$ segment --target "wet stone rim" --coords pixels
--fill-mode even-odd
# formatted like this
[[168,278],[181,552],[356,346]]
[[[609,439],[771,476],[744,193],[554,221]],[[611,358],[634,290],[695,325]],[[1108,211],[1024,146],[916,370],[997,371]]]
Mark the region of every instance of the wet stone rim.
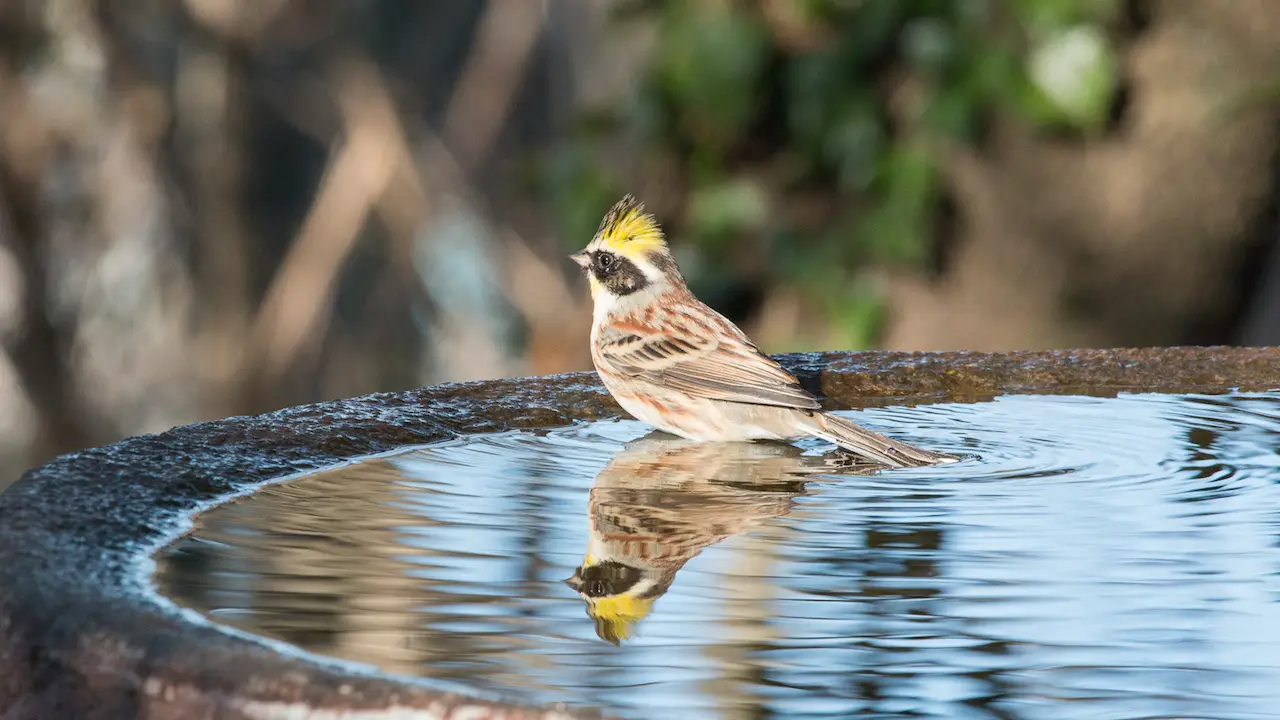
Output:
[[[518,706],[423,680],[398,678],[319,658],[217,626],[156,596],[150,585],[151,554],[187,529],[194,514],[273,480],[362,456],[473,433],[560,425],[621,414],[591,372],[546,377],[444,385],[291,408],[262,415],[197,424],[63,456],[26,474],[0,497],[0,717],[10,720],[45,718],[463,718],[599,718],[593,711]],[[1172,348],[1162,349],[996,353],[827,353],[784,356],[779,359],[832,408],[865,406],[893,398],[916,402],[986,399],[1004,393],[1212,392],[1280,389],[1280,348]]]

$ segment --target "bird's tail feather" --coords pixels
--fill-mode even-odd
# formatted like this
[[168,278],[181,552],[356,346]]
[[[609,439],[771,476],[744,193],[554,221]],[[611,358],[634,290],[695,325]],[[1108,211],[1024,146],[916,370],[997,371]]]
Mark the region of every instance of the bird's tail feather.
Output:
[[958,461],[956,457],[915,447],[889,438],[861,427],[841,417],[824,413],[816,413],[810,417],[812,421],[808,430],[810,434],[833,443],[847,450],[872,460],[894,467],[913,467],[952,463]]

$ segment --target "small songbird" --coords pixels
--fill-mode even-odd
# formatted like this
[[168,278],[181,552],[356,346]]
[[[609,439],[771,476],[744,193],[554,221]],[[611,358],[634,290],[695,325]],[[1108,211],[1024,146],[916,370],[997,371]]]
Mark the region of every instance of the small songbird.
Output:
[[808,436],[819,437],[866,458],[897,468],[954,462],[956,458],[899,442],[865,429],[841,417],[823,412],[817,399],[776,362],[762,353],[735,324],[696,298],[688,288],[657,223],[630,194],[607,211],[595,236],[583,251],[570,255],[588,277],[594,304],[591,349],[594,365],[606,388],[627,412],[659,429],[684,438],[703,441],[787,440]]

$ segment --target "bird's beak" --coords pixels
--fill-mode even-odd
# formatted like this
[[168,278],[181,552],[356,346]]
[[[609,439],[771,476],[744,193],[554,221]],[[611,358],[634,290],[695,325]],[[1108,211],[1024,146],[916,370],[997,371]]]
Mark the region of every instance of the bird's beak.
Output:
[[565,579],[563,582],[569,586],[574,590],[580,592],[584,584],[580,574],[580,569],[575,569],[573,575],[569,578]]
[[585,251],[579,251],[568,256],[576,263],[576,264],[585,269],[590,265],[591,261],[589,254]]

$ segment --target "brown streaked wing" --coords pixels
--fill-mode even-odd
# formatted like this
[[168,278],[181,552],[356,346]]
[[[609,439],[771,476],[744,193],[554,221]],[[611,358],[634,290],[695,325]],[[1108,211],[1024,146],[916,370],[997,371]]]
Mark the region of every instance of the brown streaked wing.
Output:
[[799,385],[795,377],[762,353],[728,320],[706,307],[696,323],[714,326],[713,331],[697,333],[691,330],[686,313],[664,308],[641,322],[636,316],[602,326],[598,338],[598,356],[616,372],[708,399],[806,409],[819,409],[819,402]]

